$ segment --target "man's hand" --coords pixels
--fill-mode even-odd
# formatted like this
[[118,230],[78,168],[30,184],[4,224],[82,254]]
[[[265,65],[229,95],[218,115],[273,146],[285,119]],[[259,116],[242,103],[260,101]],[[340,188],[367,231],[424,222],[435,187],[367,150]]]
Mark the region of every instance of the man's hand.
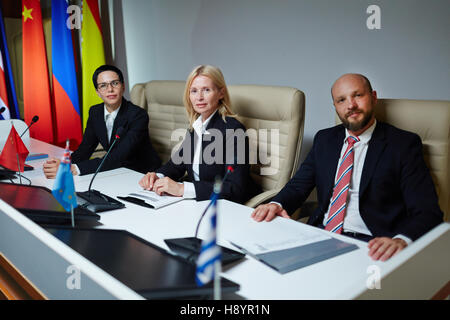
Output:
[[251,216],[255,221],[260,222],[264,220],[267,222],[272,221],[276,216],[280,216],[286,218],[290,218],[286,211],[280,206],[278,204],[272,203],[268,203],[270,204],[266,204],[260,205],[255,209],[251,215]]
[[399,252],[407,246],[407,243],[403,239],[395,238],[395,239],[384,237],[380,237],[372,239],[368,242],[369,256],[374,260],[378,260],[385,261],[387,260]]
[[154,184],[157,179],[159,179],[155,172],[149,172],[139,181],[139,185],[144,189],[147,190],[152,191]]
[[184,184],[180,183],[178,183],[167,177],[166,177],[158,179],[154,182],[153,187],[153,191],[159,195],[163,195],[165,193],[173,196],[177,196],[179,197],[183,196],[184,192]]
[[47,179],[53,179],[55,178],[61,161],[60,159],[52,158],[51,158],[44,163],[43,168],[44,173]]

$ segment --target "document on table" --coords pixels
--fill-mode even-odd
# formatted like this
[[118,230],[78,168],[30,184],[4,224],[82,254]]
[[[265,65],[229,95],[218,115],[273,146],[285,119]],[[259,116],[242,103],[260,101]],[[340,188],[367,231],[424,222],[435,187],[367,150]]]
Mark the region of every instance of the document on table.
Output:
[[274,269],[283,274],[333,257],[359,248],[356,245],[335,239],[323,231],[292,220],[288,220],[280,218],[277,218],[270,222],[261,222],[249,221],[235,230],[228,241],[239,248],[246,253],[264,263]]
[[135,192],[130,193],[125,197],[117,197],[120,199],[134,203],[140,205],[157,209],[183,200],[183,197],[178,197],[167,195],[163,195],[161,196],[156,193],[152,191],[144,190],[140,190]]
[[233,234],[233,238],[230,242],[243,248],[247,251],[253,254],[259,254],[301,246],[320,241],[332,238],[325,233],[292,220],[288,220],[282,221],[281,218],[277,218],[270,222],[256,222],[252,220],[243,225]]

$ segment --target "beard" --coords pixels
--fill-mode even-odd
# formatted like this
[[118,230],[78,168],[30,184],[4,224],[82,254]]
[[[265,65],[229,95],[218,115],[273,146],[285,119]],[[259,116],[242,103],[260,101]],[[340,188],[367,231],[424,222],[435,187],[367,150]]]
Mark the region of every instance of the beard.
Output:
[[[357,110],[349,112],[343,117],[338,114],[338,116],[342,122],[343,126],[348,130],[353,132],[357,132],[363,128],[369,123],[372,118],[373,114],[373,110],[369,111],[370,112],[356,111]],[[346,119],[352,114],[356,112],[364,113],[363,114],[363,118],[359,121],[357,121],[351,122]]]

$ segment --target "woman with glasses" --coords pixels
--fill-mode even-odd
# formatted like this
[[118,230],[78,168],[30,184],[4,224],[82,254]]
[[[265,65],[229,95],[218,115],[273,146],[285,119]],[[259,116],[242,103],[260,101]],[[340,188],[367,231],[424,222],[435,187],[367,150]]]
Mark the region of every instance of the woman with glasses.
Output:
[[[72,174],[77,175],[89,174],[96,171],[103,158],[90,159],[97,146],[101,144],[104,150],[108,150],[116,138],[117,130],[121,128],[121,136],[116,143],[105,161],[101,170],[105,171],[121,167],[126,167],[144,173],[159,167],[161,162],[150,141],[148,129],[149,118],[146,111],[123,98],[125,88],[123,74],[116,66],[104,65],[96,69],[93,75],[93,83],[97,94],[104,102],[93,106],[89,109],[89,116],[81,144],[72,155]],[[44,165],[44,172],[47,178],[55,178],[60,163],[60,159],[50,159]]]
[[[250,176],[249,153],[249,146],[248,139],[245,135],[245,128],[236,118],[232,111],[227,87],[222,72],[216,67],[208,65],[202,65],[195,68],[187,78],[183,101],[187,111],[190,127],[180,148],[165,165],[154,172],[147,173],[139,182],[140,186],[147,190],[151,190],[160,195],[165,194],[187,198],[194,198],[199,201],[209,199],[216,179],[223,179],[227,172],[231,171],[223,183],[220,197],[241,203],[245,202],[259,191]],[[187,180],[182,183],[177,182],[187,173]]]

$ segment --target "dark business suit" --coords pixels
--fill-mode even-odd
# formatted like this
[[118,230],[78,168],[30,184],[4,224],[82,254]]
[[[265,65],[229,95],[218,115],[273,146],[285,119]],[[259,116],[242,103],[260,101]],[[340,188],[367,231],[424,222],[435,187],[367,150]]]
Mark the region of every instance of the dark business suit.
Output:
[[224,122],[219,112],[216,112],[208,124],[206,131],[214,132],[209,129],[215,129],[214,133],[219,133],[223,137],[222,141],[213,134],[203,134],[202,145],[202,155],[211,154],[216,161],[207,163],[204,157],[199,167],[199,173],[200,181],[194,181],[192,166],[194,155],[195,142],[198,140],[197,135],[194,130],[188,131],[184,140],[180,148],[167,163],[156,171],[165,175],[176,181],[180,180],[187,172],[187,181],[193,182],[196,193],[196,200],[200,201],[209,199],[213,190],[215,179],[218,176],[222,179],[226,173],[228,165],[233,165],[234,171],[229,174],[225,182],[223,183],[220,198],[227,199],[235,202],[242,203],[258,193],[259,189],[250,176],[249,153],[249,145],[247,136],[241,143],[230,135],[227,140],[227,130],[241,130],[245,135],[245,128],[237,119],[230,117],[226,117],[226,122]]
[[[392,237],[401,234],[415,240],[443,221],[443,214],[439,207],[434,185],[423,158],[421,138],[413,133],[401,130],[385,123],[378,122],[369,143],[361,178],[359,194],[359,208],[361,217],[374,237]],[[311,225],[320,226],[327,211],[332,194],[337,165],[345,136],[345,129],[341,124],[335,127],[319,131],[315,137],[312,149],[296,174],[272,201],[280,202],[287,212],[291,213],[304,202],[314,187],[317,187],[318,207],[308,220]]]
[[147,112],[143,109],[124,99],[114,122],[111,139],[111,144],[108,140],[106,125],[104,118],[104,104],[93,105],[90,109],[86,129],[81,143],[79,147],[72,155],[72,162],[78,166],[81,175],[87,174],[95,172],[103,158],[90,159],[97,146],[99,143],[103,146],[104,150],[108,150],[113,141],[118,128],[122,127],[123,131],[120,138],[112,149],[101,170],[104,171],[122,167],[126,167],[144,173],[154,170],[160,166],[161,162],[159,157],[153,148],[149,138],[148,125],[149,120]]

